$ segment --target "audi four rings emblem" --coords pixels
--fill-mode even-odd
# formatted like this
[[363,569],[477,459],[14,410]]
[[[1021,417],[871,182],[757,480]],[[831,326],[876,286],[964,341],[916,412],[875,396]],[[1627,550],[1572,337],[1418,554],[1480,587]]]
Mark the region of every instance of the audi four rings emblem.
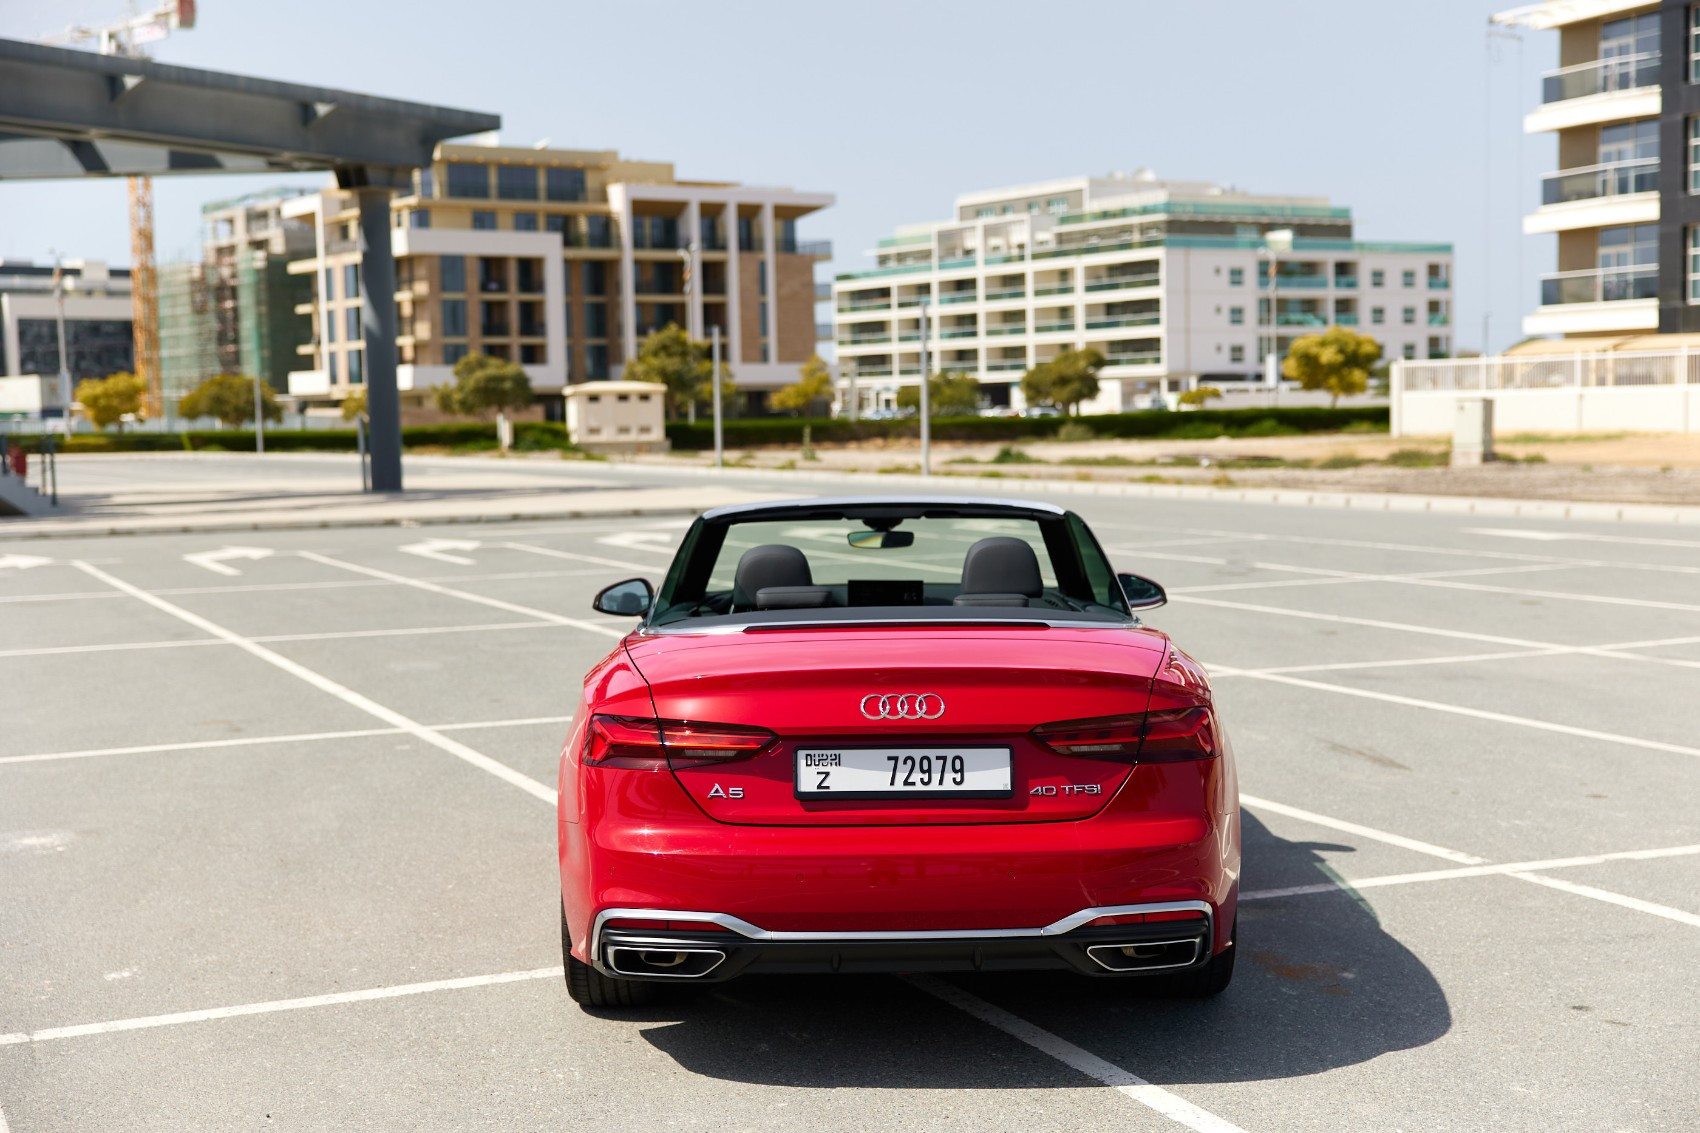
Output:
[[863,715],[869,719],[906,720],[936,720],[944,714],[945,706],[941,697],[934,693],[870,694],[861,699],[860,708]]

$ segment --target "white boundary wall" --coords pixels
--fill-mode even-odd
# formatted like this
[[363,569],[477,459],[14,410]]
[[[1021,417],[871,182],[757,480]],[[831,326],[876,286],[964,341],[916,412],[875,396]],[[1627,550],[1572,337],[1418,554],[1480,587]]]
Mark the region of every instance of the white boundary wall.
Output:
[[1395,361],[1391,373],[1391,422],[1393,436],[1452,433],[1459,400],[1487,397],[1493,400],[1496,432],[1573,432],[1600,431],[1700,432],[1700,352],[1684,348],[1671,351],[1509,356],[1429,361]]

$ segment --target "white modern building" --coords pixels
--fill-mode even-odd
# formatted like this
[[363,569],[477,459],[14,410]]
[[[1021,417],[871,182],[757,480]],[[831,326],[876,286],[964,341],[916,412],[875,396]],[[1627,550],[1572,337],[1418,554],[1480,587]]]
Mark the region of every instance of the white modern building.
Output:
[[1284,355],[1294,338],[1343,324],[1376,337],[1392,360],[1446,357],[1452,352],[1452,245],[1357,241],[1350,211],[1323,198],[1258,195],[1211,183],[1162,181],[1143,171],[1071,179],[961,195],[950,220],[905,226],[879,244],[874,269],[838,275],[832,304],[842,401],[853,385],[862,411],[892,405],[899,387],[918,383],[921,370],[921,306],[927,304],[929,368],[976,376],[988,404],[1021,406],[1020,380],[1025,371],[1067,349],[1094,347],[1108,358],[1092,413],[1144,408],[1154,396],[1200,384],[1261,382],[1266,354]]
[[[0,262],[0,381],[14,379],[0,395],[0,417],[56,415],[63,404],[57,380],[60,369],[60,318],[63,314],[66,367],[72,382],[133,369],[132,304],[129,269],[114,269],[99,261],[69,260],[56,267],[9,260]],[[57,295],[54,280],[57,273],[61,286]]]

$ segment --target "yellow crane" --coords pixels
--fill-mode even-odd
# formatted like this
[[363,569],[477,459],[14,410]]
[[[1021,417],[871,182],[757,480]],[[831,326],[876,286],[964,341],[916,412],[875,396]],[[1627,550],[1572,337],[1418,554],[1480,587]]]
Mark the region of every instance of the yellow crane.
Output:
[[[135,370],[147,383],[146,415],[158,417],[163,411],[163,391],[160,371],[157,268],[154,247],[153,190],[151,176],[129,176],[128,187],[132,264],[133,349]],[[97,39],[100,54],[145,58],[147,45],[167,37],[171,31],[193,29],[196,17],[196,0],[168,0],[152,9],[137,15],[133,5],[124,19],[101,26],[74,25],[59,35],[49,37],[43,41],[62,46]]]

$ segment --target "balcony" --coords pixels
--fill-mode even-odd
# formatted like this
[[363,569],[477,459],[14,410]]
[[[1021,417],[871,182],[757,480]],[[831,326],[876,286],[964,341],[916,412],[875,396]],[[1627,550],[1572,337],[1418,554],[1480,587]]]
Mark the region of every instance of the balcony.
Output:
[[1143,352],[1111,353],[1106,355],[1106,363],[1110,365],[1131,365],[1154,364],[1161,363],[1161,351],[1147,351]]
[[1428,317],[1428,325],[1438,327],[1450,326],[1450,319],[1449,315],[1443,314],[1430,314]]
[[1359,280],[1357,276],[1335,275],[1333,285],[1337,289],[1356,289],[1359,285]]
[[1037,323],[1034,328],[1035,333],[1071,332],[1076,328],[1073,320]]
[[1026,371],[1028,367],[1026,361],[997,361],[987,365],[986,370],[990,372],[1003,372]]
[[939,339],[951,339],[972,338],[977,336],[979,332],[974,328],[955,328],[940,331],[938,335]]
[[837,339],[837,344],[841,346],[858,346],[890,343],[892,339],[888,333],[884,335],[850,336]]
[[1430,277],[1427,282],[1429,290],[1446,290],[1450,289],[1450,279],[1442,278]]
[[1650,52],[1592,61],[1548,72],[1542,79],[1542,103],[1546,104],[1617,91],[1659,86],[1660,52]]
[[1018,287],[995,290],[989,290],[986,294],[986,301],[1017,299],[1026,298],[1025,288]]
[[987,336],[1006,336],[1026,333],[1026,328],[1024,322],[1015,324],[1001,325],[990,327],[985,332]]
[[1547,206],[1630,194],[1657,192],[1659,160],[1654,158],[1589,166],[1560,171],[1542,179],[1542,205]]
[[1160,315],[1121,316],[1093,319],[1089,318],[1086,322],[1086,329],[1090,331],[1125,327],[1157,325],[1160,321]]
[[1281,312],[1276,315],[1276,325],[1281,326],[1310,326],[1321,327],[1327,325],[1327,320],[1320,314],[1305,312]]
[[892,370],[889,366],[880,368],[870,368],[858,369],[854,371],[855,375],[858,379],[867,378],[884,377],[888,377],[892,375]]
[[945,270],[975,266],[977,260],[973,255],[942,260],[938,264],[939,270]]
[[954,304],[977,301],[977,292],[970,290],[962,292],[949,292],[942,294],[939,300],[941,304]]
[[1657,298],[1657,265],[1641,265],[1627,268],[1594,269],[1555,273],[1543,276],[1541,284],[1541,306],[1625,301]]
[[1355,326],[1359,325],[1359,316],[1354,313],[1343,313],[1335,315],[1334,319],[1335,325],[1346,326]]
[[1074,289],[1072,284],[1062,284],[1035,288],[1035,297],[1042,297],[1073,294]]
[[832,244],[830,240],[801,240],[793,242],[790,246],[786,246],[786,242],[781,240],[779,250],[785,252],[822,259],[832,259]]
[[1156,286],[1160,283],[1160,276],[1155,274],[1119,277],[1089,281],[1083,289],[1087,292],[1097,292]]
[[846,313],[890,309],[891,301],[888,297],[883,299],[855,301],[839,305],[836,310]]
[[[1303,275],[1297,274],[1287,275],[1278,273],[1275,282],[1275,289],[1281,290],[1326,289],[1329,285],[1329,277],[1322,275]],[[1269,289],[1268,275],[1259,275],[1259,288]]]

